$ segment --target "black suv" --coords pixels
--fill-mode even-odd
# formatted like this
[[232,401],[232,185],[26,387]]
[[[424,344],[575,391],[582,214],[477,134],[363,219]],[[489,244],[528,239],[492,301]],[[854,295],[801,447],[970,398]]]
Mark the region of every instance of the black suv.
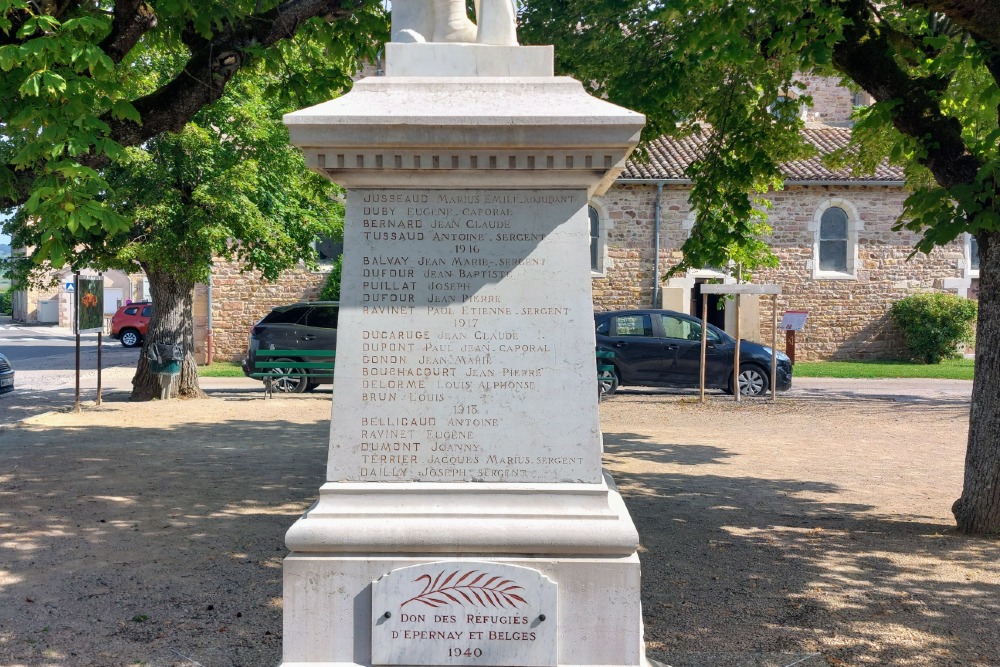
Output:
[[[293,351],[308,350],[336,350],[336,343],[339,302],[303,302],[290,305],[276,307],[253,327],[250,334],[248,354],[242,363],[243,372],[248,376],[255,372],[255,358],[257,349],[288,350],[288,368],[267,369],[268,372],[285,373],[272,379],[272,390],[289,393],[300,393],[314,388],[320,384],[329,384],[333,382],[333,374],[312,376],[306,380],[295,364],[307,359],[295,355]],[[326,362],[335,360],[332,354],[328,357],[309,356],[308,361]]]

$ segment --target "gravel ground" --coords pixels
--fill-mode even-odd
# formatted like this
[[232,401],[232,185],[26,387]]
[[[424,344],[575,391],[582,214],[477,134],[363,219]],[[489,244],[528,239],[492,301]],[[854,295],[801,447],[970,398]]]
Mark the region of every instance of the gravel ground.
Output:
[[[651,657],[677,667],[867,665],[1000,666],[1000,542],[962,537],[951,530],[950,504],[959,494],[968,405],[968,384],[891,401],[892,386],[864,392],[862,382],[818,390],[798,390],[775,404],[753,401],[738,405],[715,396],[706,406],[669,392],[624,391],[601,404],[607,465],[616,477],[641,534],[647,647]],[[131,404],[112,391],[102,406],[75,414],[54,414],[0,435],[0,666],[58,666],[181,665],[271,667],[280,663],[282,534],[315,497],[324,472],[330,393],[263,400],[257,391],[220,391],[195,405],[175,401]]]

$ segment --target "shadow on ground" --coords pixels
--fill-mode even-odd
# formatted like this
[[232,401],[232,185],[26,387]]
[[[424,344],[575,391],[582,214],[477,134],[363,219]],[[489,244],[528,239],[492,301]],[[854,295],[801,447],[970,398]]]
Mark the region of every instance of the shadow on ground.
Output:
[[[281,568],[284,532],[315,498],[324,476],[327,453],[329,394],[265,401],[258,392],[216,392],[236,414],[240,400],[256,414],[165,428],[149,426],[140,410],[116,426],[26,428],[0,438],[0,665],[60,666],[185,665],[258,667],[281,662]],[[632,428],[605,431],[606,457],[640,531],[646,637],[651,656],[675,667],[706,667],[865,666],[995,666],[1000,664],[1000,589],[996,574],[1000,543],[956,536],[947,522],[913,513],[885,516],[870,504],[845,502],[841,488],[824,480],[822,468],[807,476],[750,474],[737,467],[736,448],[676,441],[661,444]],[[296,421],[281,410],[313,402],[317,417]],[[789,402],[760,418],[773,421],[795,406]],[[906,420],[903,407],[888,417]]]
[[[815,479],[769,479],[711,474],[695,469],[706,464],[727,465],[733,453],[721,447],[675,443],[662,445],[636,433],[605,433],[605,453],[640,534],[647,647],[651,656],[675,667],[822,665],[1000,665],[1000,588],[994,575],[987,582],[974,573],[994,573],[1000,554],[1000,542],[955,535],[950,525],[918,516],[878,516],[869,505],[838,502],[838,487]],[[668,465],[672,472],[662,474],[621,472],[614,464],[630,458]],[[944,576],[936,570],[946,560],[957,574]]]
[[281,567],[284,532],[315,497],[324,477],[329,421],[321,418],[314,423],[227,421],[217,424],[187,424],[164,430],[132,423],[117,427],[22,429],[32,436],[0,444],[0,665],[192,665],[277,665],[281,658]]

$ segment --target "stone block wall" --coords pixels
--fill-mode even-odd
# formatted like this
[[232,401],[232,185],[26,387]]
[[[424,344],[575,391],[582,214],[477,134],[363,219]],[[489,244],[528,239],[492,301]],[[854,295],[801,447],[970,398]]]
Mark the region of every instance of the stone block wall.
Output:
[[841,85],[838,78],[803,74],[798,74],[797,79],[806,85],[806,90],[802,94],[812,96],[813,106],[807,112],[806,120],[841,125],[850,122],[854,106],[854,95],[851,90]]
[[[595,276],[592,282],[594,306],[597,311],[652,307],[656,271],[654,225],[657,188],[649,185],[616,185],[596,202],[605,230],[604,265],[602,275]],[[659,271],[661,275],[680,258],[670,251],[679,248],[687,235],[680,223],[687,215],[689,207],[687,200],[688,189],[674,186],[664,189],[661,216],[664,222],[660,231],[661,242]]]
[[[325,283],[328,273],[310,271],[303,266],[286,272],[274,283],[264,282],[259,272],[241,273],[236,263],[217,262],[213,268],[212,286],[213,340],[213,358],[217,361],[240,361],[246,354],[250,331],[253,325],[276,306],[316,299]],[[207,288],[199,285],[195,292],[196,353],[200,364],[204,362],[207,321]]]
[[[778,301],[779,315],[786,309],[803,309],[811,312],[805,329],[797,334],[796,360],[834,359],[901,358],[906,354],[899,334],[887,315],[894,302],[910,294],[923,291],[944,291],[946,283],[962,277],[966,260],[963,240],[908,259],[918,238],[912,232],[891,230],[901,212],[906,192],[897,186],[791,186],[783,192],[772,193],[773,210],[768,214],[774,233],[769,240],[781,262],[778,269],[758,272],[754,282],[780,284],[783,292]],[[605,273],[593,280],[595,310],[651,307],[654,269],[654,215],[655,185],[614,186],[598,203],[606,224]],[[854,278],[817,278],[813,272],[815,231],[809,229],[825,206],[836,202],[858,215],[857,254]],[[663,189],[660,258],[661,276],[680,259],[680,248],[693,221],[684,186],[668,186]],[[744,337],[770,341],[772,316],[769,299],[761,302],[759,331]],[[785,338],[779,334],[780,348]]]
[[[772,196],[774,208],[770,216],[774,233],[769,241],[782,262],[777,269],[759,272],[756,282],[781,284],[783,292],[779,299],[779,314],[784,309],[808,310],[810,314],[805,329],[796,336],[796,360],[905,358],[907,354],[900,333],[889,317],[889,310],[896,301],[916,292],[943,291],[944,281],[961,276],[965,260],[963,242],[956,241],[927,255],[920,253],[909,259],[918,238],[913,232],[892,230],[902,210],[906,192],[900,187],[870,186],[836,187],[830,186],[794,186]],[[814,277],[813,266],[814,233],[806,227],[818,210],[831,202],[854,208],[863,226],[858,232],[857,259],[854,279],[833,279]],[[761,331],[765,340],[770,340],[771,320],[762,316]]]

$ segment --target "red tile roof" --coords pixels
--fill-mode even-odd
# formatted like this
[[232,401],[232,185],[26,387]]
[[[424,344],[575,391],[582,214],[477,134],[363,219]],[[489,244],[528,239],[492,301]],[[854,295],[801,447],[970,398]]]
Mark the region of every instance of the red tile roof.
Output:
[[[810,158],[788,162],[781,166],[787,182],[806,181],[832,181],[901,182],[904,176],[902,168],[883,163],[877,168],[874,174],[852,174],[848,169],[832,170],[823,164],[823,157],[848,144],[851,129],[825,126],[804,128],[802,134],[806,141],[816,147],[818,153]],[[648,146],[649,159],[645,162],[629,160],[620,178],[624,179],[655,180],[679,179],[686,180],[685,170],[705,149],[709,136],[708,131],[696,135],[680,138],[662,137],[651,142]]]

